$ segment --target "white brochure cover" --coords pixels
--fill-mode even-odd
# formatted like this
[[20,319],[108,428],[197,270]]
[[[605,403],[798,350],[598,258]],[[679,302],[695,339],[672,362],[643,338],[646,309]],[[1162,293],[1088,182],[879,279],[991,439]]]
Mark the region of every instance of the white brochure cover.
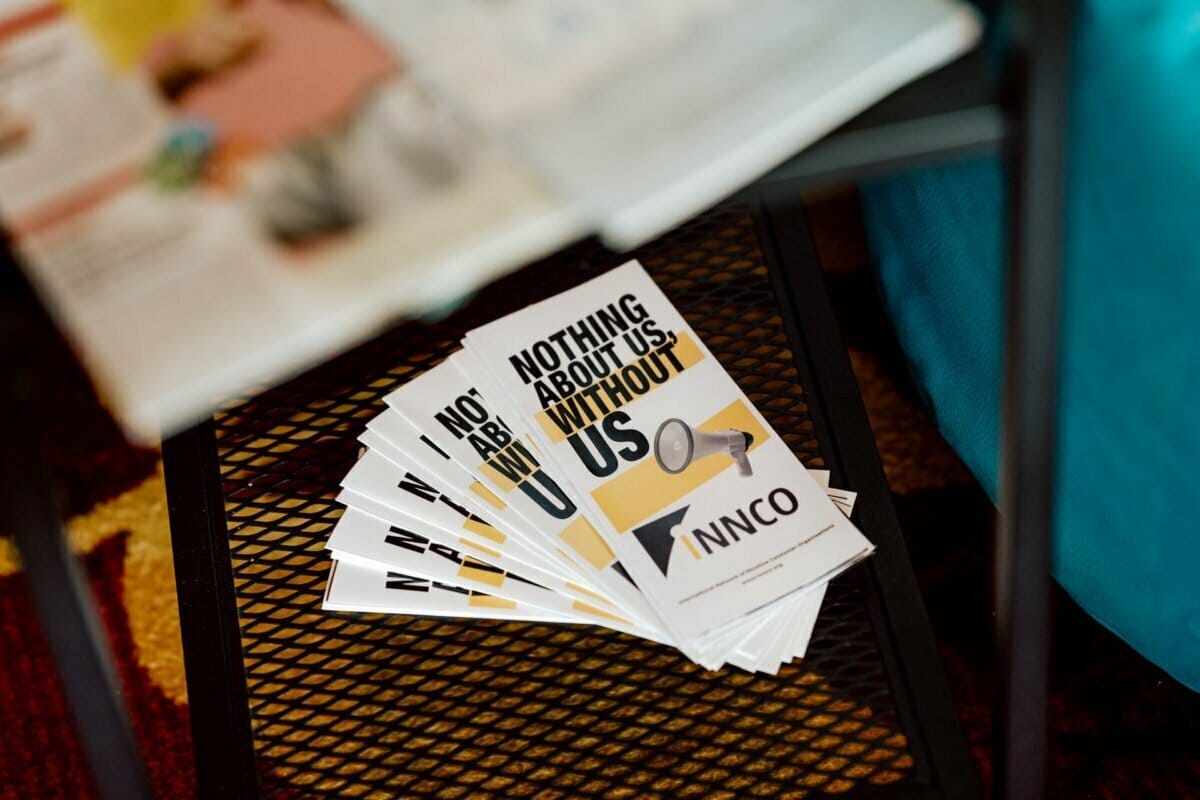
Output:
[[[519,536],[532,550],[541,551],[540,536],[528,521],[437,445],[425,434],[414,427],[394,409],[387,408],[369,421],[366,429],[359,437],[359,441],[401,465],[412,465],[433,478],[444,489],[460,496],[464,505],[475,513],[495,521],[496,525]],[[559,563],[561,559],[547,557],[547,563]]]
[[658,627],[655,613],[628,578],[609,544],[600,536],[563,487],[542,466],[534,447],[524,436],[515,435],[512,429],[454,364],[451,357],[389,394],[384,400],[495,493],[508,506],[519,512],[540,535],[543,552],[566,557],[581,573],[589,585],[615,601],[626,612],[648,627]]
[[334,560],[331,567],[322,607],[327,610],[419,615],[425,616],[554,622],[568,622],[573,621],[553,612],[460,587],[388,570]]
[[557,296],[470,332],[465,340],[517,405],[542,452],[574,486],[585,510],[677,641],[690,643],[797,590],[831,578],[873,550],[744,395],[641,266],[635,260]]
[[[758,613],[746,618],[743,623],[704,642],[702,647],[689,647],[686,654],[709,670],[719,670],[725,661],[748,671],[761,671],[776,675],[778,667],[794,658],[804,656],[823,602],[826,587],[822,584],[780,603],[773,604],[769,613]],[[471,385],[479,387],[488,403],[506,418],[521,422],[521,416],[491,373],[470,350],[460,350],[446,359],[465,374]],[[847,517],[852,513],[856,493],[830,488],[831,471],[824,469],[808,469],[809,473]]]
[[341,561],[365,561],[374,566],[469,589],[557,612],[566,617],[578,617],[577,621],[604,625],[629,632],[633,628],[625,620],[590,603],[556,592],[513,573],[471,557],[447,545],[432,541],[407,528],[390,524],[385,520],[355,508],[348,508],[336,525],[326,546]]
[[[489,540],[486,545],[473,536],[473,531],[456,533],[396,507],[390,498],[375,487],[343,488],[337,496],[338,503],[369,513],[412,533],[454,549],[507,572],[514,572],[557,592],[574,597],[578,600],[614,609],[610,601],[581,584],[517,559]],[[364,458],[375,455],[369,452]]]
[[368,449],[341,482],[343,489],[372,499],[404,515],[457,537],[466,537],[489,550],[499,550],[502,546],[509,557],[544,570],[543,560],[529,552],[504,531],[460,504],[432,480],[408,465],[400,465],[378,451]]

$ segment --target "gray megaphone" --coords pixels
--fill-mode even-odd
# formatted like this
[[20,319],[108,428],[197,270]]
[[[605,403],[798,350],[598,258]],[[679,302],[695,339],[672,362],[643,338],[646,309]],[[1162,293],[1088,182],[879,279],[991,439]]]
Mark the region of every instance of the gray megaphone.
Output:
[[663,422],[656,431],[654,442],[654,455],[660,468],[671,475],[681,473],[692,463],[708,456],[720,453],[732,456],[738,466],[739,473],[744,476],[753,475],[747,452],[754,440],[751,434],[732,429],[713,433],[697,430],[679,418],[670,418]]

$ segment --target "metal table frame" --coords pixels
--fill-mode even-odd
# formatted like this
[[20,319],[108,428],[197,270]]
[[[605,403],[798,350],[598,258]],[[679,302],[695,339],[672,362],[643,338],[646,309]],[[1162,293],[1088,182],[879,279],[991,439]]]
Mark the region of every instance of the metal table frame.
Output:
[[[1049,623],[1049,564],[1058,374],[1058,339],[1072,2],[1018,3],[1008,83],[995,92],[978,53],[909,86],[765,177],[746,196],[764,204],[776,239],[807,236],[799,221],[777,210],[771,198],[818,184],[850,180],[1004,148],[1010,164],[1010,259],[1002,432],[1000,527],[997,533],[996,630],[1001,669],[994,772],[998,797],[1033,798],[1044,794]],[[42,316],[24,288],[4,285],[0,409],[15,424],[3,456],[2,526],[14,535],[26,565],[35,599],[101,795],[109,799],[150,796],[109,650],[77,562],[69,554],[37,438],[37,369],[29,343],[42,333]],[[236,656],[238,629],[233,597],[228,548],[215,526],[224,513],[210,504],[219,493],[211,425],[164,442],[164,459],[199,464],[203,483],[180,488],[168,473],[172,523],[204,526],[212,534],[177,551],[176,569],[182,604],[200,604],[209,613],[186,616],[183,634],[187,650],[217,643],[226,659]],[[188,673],[191,707],[194,728],[207,731],[250,729],[244,688],[220,691],[226,675]],[[812,378],[830,384],[829,423],[842,448],[874,447],[860,438],[869,428],[848,418],[862,415],[847,364],[821,364]],[[212,796],[245,796],[254,790],[243,781],[254,761],[247,741],[215,762],[204,751],[197,752],[197,770]],[[891,618],[896,636],[927,638],[927,622]],[[805,336],[836,335],[833,319],[804,319]],[[887,492],[850,473],[846,480],[863,492]],[[953,723],[951,708],[933,710],[935,727]],[[791,253],[803,242],[783,242]],[[780,286],[792,293],[804,287]]]
[[[899,527],[857,384],[825,291],[817,258],[799,200],[771,190],[762,192],[751,202],[759,238],[781,306],[800,381],[805,390],[825,465],[832,470],[836,484],[854,486],[859,494],[859,521],[880,547],[865,567],[878,591],[867,595],[867,611],[880,641],[880,653],[916,764],[917,786],[874,790],[881,797],[912,799],[979,797],[978,787]],[[164,446],[185,651],[189,654],[189,696],[203,696],[208,701],[191,709],[202,797],[259,797],[245,670],[241,668],[241,634],[232,586],[230,540],[224,512],[215,426],[210,420],[170,439]]]

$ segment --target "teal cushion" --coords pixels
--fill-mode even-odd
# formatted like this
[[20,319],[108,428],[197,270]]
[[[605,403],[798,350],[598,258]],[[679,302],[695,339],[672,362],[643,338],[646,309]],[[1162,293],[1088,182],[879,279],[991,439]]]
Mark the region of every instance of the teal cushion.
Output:
[[[1200,310],[1200,3],[1083,0],[1077,21],[1071,113],[1062,343],[1062,375],[1054,553],[1054,576],[1087,611],[1182,682],[1200,691],[1200,548],[1200,473],[1192,459],[1200,450]],[[942,431],[988,490],[995,488],[1003,308],[1004,176],[997,160],[980,160],[910,174],[863,186],[863,207],[883,294],[897,333]]]

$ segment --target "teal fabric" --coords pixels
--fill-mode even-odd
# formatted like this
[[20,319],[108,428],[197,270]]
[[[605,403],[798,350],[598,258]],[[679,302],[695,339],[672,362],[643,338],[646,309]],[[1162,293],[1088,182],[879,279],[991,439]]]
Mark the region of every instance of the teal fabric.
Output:
[[[1200,310],[1200,3],[1175,1],[1082,0],[1077,24],[1071,114],[1062,346],[1062,375],[1054,553],[1054,576],[1087,611],[1183,683],[1200,691],[1200,468]],[[863,187],[864,214],[886,304],[911,366],[944,434],[987,488],[995,493],[1002,333],[1004,179],[997,161],[981,160],[905,175]]]

